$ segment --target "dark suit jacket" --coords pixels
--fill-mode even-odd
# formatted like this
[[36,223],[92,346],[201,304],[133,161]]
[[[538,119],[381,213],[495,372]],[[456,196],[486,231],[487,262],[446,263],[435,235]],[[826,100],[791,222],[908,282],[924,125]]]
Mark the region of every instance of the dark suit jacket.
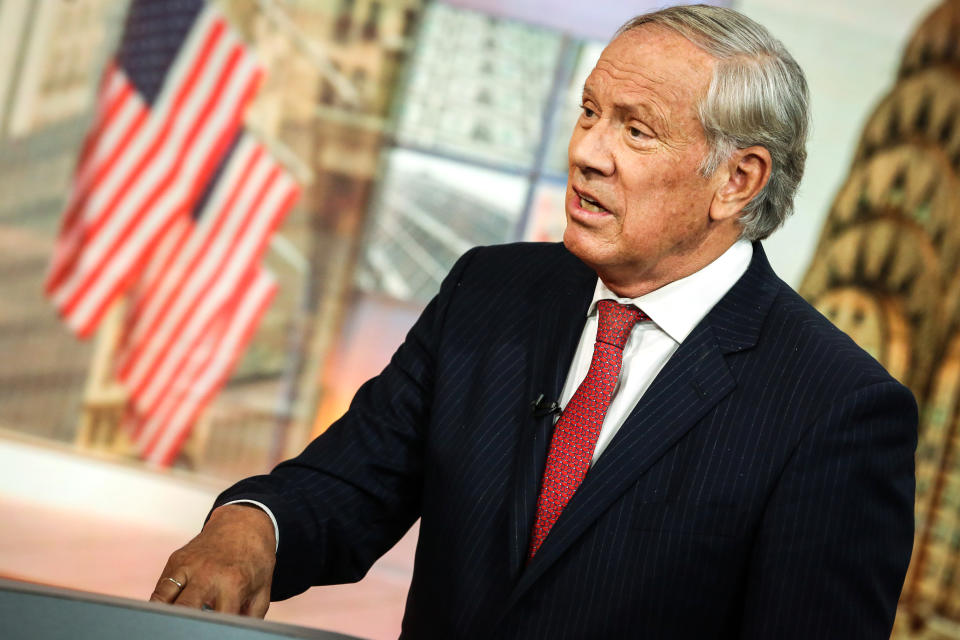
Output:
[[273,510],[281,528],[273,598],[287,598],[313,585],[356,581],[420,517],[422,522],[403,628],[403,638],[635,638],[878,639],[888,637],[912,546],[916,407],[912,394],[774,275],[758,243],[748,271],[679,347],[585,479],[529,566],[524,560],[553,419],[532,416],[530,404],[534,397],[559,398],[597,277],[561,245],[525,244],[474,249],[460,259],[382,374],[363,385],[346,414],[296,458],[226,491],[217,503],[242,497],[260,500]]

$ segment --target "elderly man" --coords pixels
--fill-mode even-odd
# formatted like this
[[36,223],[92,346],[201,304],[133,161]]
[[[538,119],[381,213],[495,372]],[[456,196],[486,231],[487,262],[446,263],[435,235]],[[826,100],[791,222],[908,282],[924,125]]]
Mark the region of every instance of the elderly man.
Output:
[[270,598],[287,598],[313,585],[355,581],[420,517],[422,522],[402,635],[406,638],[844,638],[888,638],[911,549],[916,408],[912,395],[773,274],[759,243],[789,215],[805,158],[806,84],[796,61],[760,25],[730,10],[701,6],[666,9],[629,21],[607,47],[584,85],[582,111],[570,141],[565,235],[563,245],[515,245],[472,249],[459,260],[383,373],[360,388],[348,412],[300,455],[266,475],[245,480],[223,493],[199,537],[172,555],[155,589],[154,600],[263,615]]

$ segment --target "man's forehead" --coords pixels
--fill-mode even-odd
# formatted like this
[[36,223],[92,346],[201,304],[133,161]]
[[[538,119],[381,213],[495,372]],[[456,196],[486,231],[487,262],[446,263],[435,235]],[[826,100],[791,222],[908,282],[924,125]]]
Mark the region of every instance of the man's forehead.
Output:
[[702,55],[711,56],[708,52],[685,34],[669,26],[653,23],[645,23],[633,27],[616,35],[607,45],[604,50],[620,46],[631,47],[643,42],[655,42],[657,47],[665,49],[686,49],[695,51]]
[[619,92],[625,95],[635,94],[640,97],[650,86],[670,84],[670,76],[647,61],[641,61],[633,59],[609,56],[600,58],[585,80],[583,88],[584,92],[598,92],[611,83],[615,83]]
[[712,69],[717,59],[698,44],[675,30],[656,24],[643,24],[622,33],[615,37],[603,50],[595,68],[604,63],[612,64],[616,66],[642,62],[648,73],[655,74],[672,68],[692,72],[706,68]]
[[709,87],[716,58],[678,33],[656,25],[642,25],[618,36],[605,48],[584,84],[584,93],[595,91],[608,82],[613,81],[629,102],[634,102],[629,94],[635,92],[639,98],[652,89],[670,94],[679,99],[700,99]]

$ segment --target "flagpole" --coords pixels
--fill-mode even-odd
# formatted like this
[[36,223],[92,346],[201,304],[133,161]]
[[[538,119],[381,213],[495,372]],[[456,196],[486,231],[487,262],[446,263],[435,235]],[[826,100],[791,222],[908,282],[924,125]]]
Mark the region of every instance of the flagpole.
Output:
[[287,15],[283,10],[276,6],[275,0],[255,0],[264,15],[280,29],[288,34],[295,45],[303,51],[307,58],[313,62],[324,77],[329,80],[344,102],[356,107],[362,106],[362,100],[359,93],[351,81],[341,72],[333,66],[329,55],[321,44],[305,35]]
[[311,184],[314,179],[314,174],[309,165],[278,138],[268,133],[251,122],[247,120],[244,124],[245,129],[264,145],[267,149],[287,170],[291,172],[300,184],[304,186]]

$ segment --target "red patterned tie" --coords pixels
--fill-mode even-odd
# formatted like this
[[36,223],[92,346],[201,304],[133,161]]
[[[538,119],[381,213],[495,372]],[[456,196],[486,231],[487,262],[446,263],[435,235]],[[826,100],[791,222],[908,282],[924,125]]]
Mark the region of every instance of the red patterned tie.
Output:
[[589,467],[604,418],[612,398],[622,364],[623,348],[636,322],[650,319],[634,305],[624,305],[611,300],[602,300],[598,302],[599,318],[597,336],[593,356],[588,373],[568,403],[555,427],[547,460],[539,497],[536,520],[533,528],[528,554],[528,561],[534,557],[553,525],[583,480]]

